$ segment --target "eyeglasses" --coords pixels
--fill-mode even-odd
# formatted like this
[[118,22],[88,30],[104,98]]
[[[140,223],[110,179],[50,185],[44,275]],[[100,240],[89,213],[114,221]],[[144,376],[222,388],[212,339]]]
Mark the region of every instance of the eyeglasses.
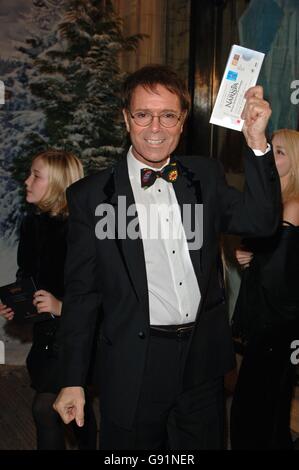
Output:
[[181,120],[182,114],[178,116],[174,113],[170,112],[166,112],[159,115],[155,116],[151,113],[146,111],[139,111],[132,113],[128,110],[131,117],[138,126],[146,127],[150,125],[153,121],[154,117],[157,117],[161,126],[168,128],[174,127]]

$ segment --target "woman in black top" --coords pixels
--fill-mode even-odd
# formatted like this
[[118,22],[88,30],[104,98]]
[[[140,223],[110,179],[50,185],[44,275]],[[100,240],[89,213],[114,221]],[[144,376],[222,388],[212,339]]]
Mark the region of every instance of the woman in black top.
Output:
[[295,345],[294,340],[299,340],[299,132],[291,130],[283,129],[274,133],[272,142],[276,166],[280,177],[282,192],[282,224],[275,236],[269,239],[249,240],[244,241],[244,246],[236,253],[238,261],[243,267],[242,280],[233,318],[233,334],[243,342],[244,354],[233,399],[231,413],[231,449],[263,450],[292,449],[292,441],[290,431],[290,411],[292,395],[295,382],[295,365],[291,358]]
[[[33,205],[34,210],[26,215],[21,223],[20,239],[18,249],[18,266],[17,279],[33,278],[38,289],[34,296],[34,303],[39,313],[50,312],[49,319],[35,322],[33,328],[33,340],[31,349],[27,358],[27,366],[32,386],[36,392],[32,409],[37,431],[37,449],[65,449],[64,426],[59,416],[52,408],[56,395],[60,388],[60,373],[58,365],[59,346],[57,340],[64,290],[63,276],[66,253],[67,219],[68,212],[65,192],[67,187],[74,182],[83,177],[83,169],[80,160],[69,152],[50,150],[36,156],[33,160],[29,177],[25,180],[27,202]],[[96,425],[91,406],[88,402],[86,406],[88,417],[87,425],[81,429],[73,427],[78,439],[79,448],[96,448]],[[0,314],[9,320],[13,318],[14,312],[5,306],[0,305]]]

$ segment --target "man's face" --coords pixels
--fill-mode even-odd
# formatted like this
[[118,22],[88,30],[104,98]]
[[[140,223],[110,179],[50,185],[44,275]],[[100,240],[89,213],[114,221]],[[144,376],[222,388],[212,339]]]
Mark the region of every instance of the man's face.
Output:
[[151,124],[144,127],[137,125],[128,110],[123,110],[127,130],[130,134],[134,157],[146,165],[159,168],[166,162],[169,156],[177,146],[183,129],[183,124],[185,117],[185,112],[174,127],[162,127],[157,116],[169,112],[174,113],[179,117],[182,113],[179,97],[175,94],[170,92],[163,86],[158,84],[154,92],[139,85],[133,93],[130,105],[130,110],[131,114],[138,112],[149,112],[155,116]]

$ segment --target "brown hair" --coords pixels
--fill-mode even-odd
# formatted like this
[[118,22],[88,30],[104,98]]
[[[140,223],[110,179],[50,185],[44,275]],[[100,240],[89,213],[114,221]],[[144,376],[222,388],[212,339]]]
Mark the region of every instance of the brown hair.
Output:
[[177,95],[180,101],[181,110],[189,112],[190,108],[190,96],[187,87],[174,70],[168,66],[156,64],[149,64],[129,75],[124,82],[122,95],[123,101],[123,109],[129,109],[134,90],[139,86],[141,86],[154,92],[157,85],[162,85],[169,91]]
[[272,138],[275,136],[279,137],[285,149],[287,155],[290,161],[291,167],[289,174],[288,181],[286,186],[283,191],[282,197],[284,202],[285,202],[291,199],[299,199],[299,132],[295,130],[289,129],[279,129],[273,133]]
[[40,159],[44,162],[48,169],[49,175],[49,182],[47,191],[37,206],[42,212],[48,212],[54,216],[58,215],[67,216],[68,212],[66,196],[66,191],[67,187],[84,176],[84,173],[82,164],[78,157],[71,153],[62,150],[50,149],[35,156],[32,160]]

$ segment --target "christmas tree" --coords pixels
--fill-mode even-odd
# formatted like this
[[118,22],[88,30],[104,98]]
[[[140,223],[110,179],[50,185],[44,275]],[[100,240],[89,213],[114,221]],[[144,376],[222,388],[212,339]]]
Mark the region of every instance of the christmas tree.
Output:
[[29,38],[23,42],[15,40],[16,58],[0,59],[0,78],[4,82],[6,91],[6,100],[5,105],[0,106],[0,177],[1,181],[0,192],[0,235],[6,239],[10,238],[13,244],[15,239],[22,202],[20,195],[31,158],[38,146],[43,147],[46,141],[44,126],[45,117],[40,105],[39,99],[31,93],[30,84],[35,78],[38,72],[34,64],[36,57],[44,50],[56,42],[56,37],[53,33],[53,26],[61,17],[63,10],[63,0],[56,0],[57,5],[55,11],[51,10],[48,0],[34,0],[30,12],[22,17],[27,29]]
[[123,151],[125,133],[120,112],[120,100],[119,93],[123,75],[119,68],[118,55],[122,50],[135,50],[142,35],[125,37],[122,32],[121,20],[115,14],[112,2],[107,0],[33,0],[31,12],[24,17],[29,35],[22,43],[16,43],[19,58],[7,62],[1,61],[3,73],[0,78],[5,82],[6,89],[10,98],[0,110],[0,130],[1,134],[0,153],[1,186],[0,191],[0,235],[6,238],[15,234],[22,207],[22,199],[23,184],[30,167],[32,156],[49,147],[63,148],[74,151],[83,161],[86,173],[105,167],[117,158]]
[[57,44],[40,53],[34,62],[39,73],[31,84],[32,93],[39,98],[46,117],[45,124],[45,131],[48,146],[67,149],[76,153],[83,161],[86,174],[105,167],[121,155],[123,151],[125,133],[121,117],[120,88],[124,77],[119,67],[118,56],[121,50],[135,50],[142,35],[125,37],[122,32],[121,21],[114,12],[112,1],[106,0],[70,0],[67,4],[66,13],[57,28]]

